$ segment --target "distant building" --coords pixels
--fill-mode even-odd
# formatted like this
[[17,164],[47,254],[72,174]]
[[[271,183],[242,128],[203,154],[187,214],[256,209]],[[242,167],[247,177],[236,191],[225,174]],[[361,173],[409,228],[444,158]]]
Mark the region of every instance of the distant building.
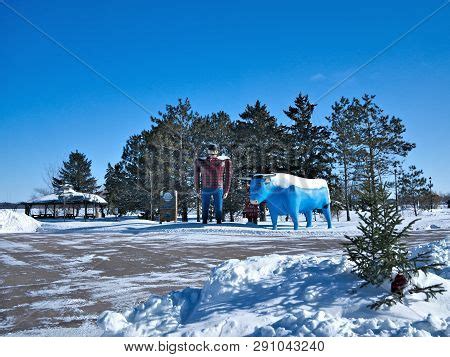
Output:
[[69,185],[64,185],[62,188],[53,194],[42,196],[22,203],[25,207],[25,212],[26,214],[35,218],[77,218],[82,213],[83,218],[96,218],[104,215],[104,209],[107,205],[107,201],[100,196],[95,194],[77,192]]

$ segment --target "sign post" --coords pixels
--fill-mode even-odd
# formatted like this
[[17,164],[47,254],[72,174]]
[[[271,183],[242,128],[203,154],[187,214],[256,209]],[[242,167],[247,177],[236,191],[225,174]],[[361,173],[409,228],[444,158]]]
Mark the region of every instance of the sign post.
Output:
[[177,196],[177,191],[173,190],[174,191],[165,191],[167,192],[162,191],[160,194],[160,204],[159,209],[160,221],[160,225],[163,222],[176,222],[177,220],[178,207]]

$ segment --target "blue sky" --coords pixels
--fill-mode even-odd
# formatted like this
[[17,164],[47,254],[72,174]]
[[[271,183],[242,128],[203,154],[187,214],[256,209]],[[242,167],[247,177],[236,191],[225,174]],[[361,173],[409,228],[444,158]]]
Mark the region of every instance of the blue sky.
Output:
[[[4,0],[10,5],[154,113],[180,98],[189,97],[194,109],[203,114],[224,109],[235,119],[246,105],[259,99],[267,105],[273,114],[285,121],[282,112],[301,90],[314,100],[445,2],[445,0],[360,2],[356,1],[225,1],[221,2],[203,1],[44,1]],[[93,162],[93,173],[102,183],[107,163],[119,161],[124,142],[131,135],[149,127],[149,115],[0,3],[0,168],[0,201],[16,201],[28,199],[36,186],[41,188],[46,167],[58,165],[73,150],[83,151]],[[401,117],[407,128],[406,138],[418,144],[407,160],[425,170],[426,176],[432,176],[437,190],[450,193],[450,5],[446,7],[318,103],[314,121],[323,123],[332,103],[341,96],[360,96],[364,93],[376,94],[378,103],[389,113]]]

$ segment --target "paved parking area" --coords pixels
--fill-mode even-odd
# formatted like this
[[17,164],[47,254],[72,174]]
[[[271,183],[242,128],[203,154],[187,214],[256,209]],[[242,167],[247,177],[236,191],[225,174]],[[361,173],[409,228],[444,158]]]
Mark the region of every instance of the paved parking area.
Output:
[[[110,234],[89,232],[68,234],[57,233],[51,234],[45,233],[0,235],[0,334],[15,333],[28,330],[39,331],[57,328],[79,329],[83,325],[90,324],[94,328],[97,315],[106,309],[123,310],[147,298],[149,294],[162,294],[189,286],[200,287],[208,276],[211,268],[224,260],[234,258],[238,259],[275,253],[280,254],[314,253],[319,255],[336,254],[341,248],[342,238],[306,237],[302,239],[273,234],[269,237],[253,237],[233,232],[207,232],[193,240],[189,239],[187,231],[161,230],[138,235],[117,233]],[[407,242],[412,245],[445,238],[450,235],[449,230],[415,231]]]

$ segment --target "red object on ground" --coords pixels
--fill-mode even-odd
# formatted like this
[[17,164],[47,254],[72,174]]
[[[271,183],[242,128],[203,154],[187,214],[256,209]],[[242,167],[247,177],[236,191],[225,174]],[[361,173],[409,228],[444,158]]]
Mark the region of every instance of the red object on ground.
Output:
[[391,292],[394,293],[398,294],[402,294],[404,290],[408,283],[408,282],[407,278],[402,274],[397,274],[391,284]]
[[250,220],[257,219],[259,214],[259,206],[254,204],[251,204],[249,199],[247,199],[245,203],[244,212],[246,218]]
[[245,200],[245,203],[243,213],[243,217],[248,219],[248,223],[249,222],[257,224],[259,215],[259,205],[250,203],[250,185],[247,181],[246,187],[247,191],[247,196]]

